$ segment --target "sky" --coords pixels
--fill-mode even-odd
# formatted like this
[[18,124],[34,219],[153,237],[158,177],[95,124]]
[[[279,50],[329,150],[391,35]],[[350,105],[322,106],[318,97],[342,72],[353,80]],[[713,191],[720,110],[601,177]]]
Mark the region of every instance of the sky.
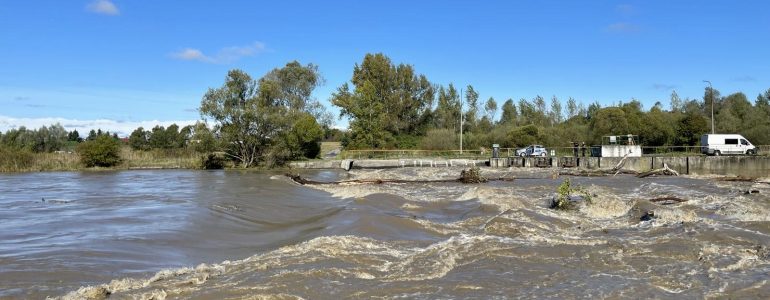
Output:
[[[256,78],[293,60],[318,65],[326,83],[313,93],[336,116],[340,111],[328,102],[332,93],[352,76],[353,65],[360,63],[366,53],[384,53],[395,63],[408,63],[434,83],[462,87],[472,84],[483,100],[494,96],[500,107],[507,98],[557,97],[565,102],[570,96],[587,105],[596,101],[605,106],[637,98],[647,110],[658,100],[667,107],[673,89],[683,98],[702,98],[707,79],[724,95],[743,91],[752,102],[758,94],[770,88],[770,17],[770,1],[379,1],[218,1],[52,0],[20,1],[0,0],[0,132],[19,126],[38,127],[58,122],[69,130],[86,131],[95,127],[127,135],[135,128],[176,123],[184,126],[202,118],[196,110],[206,89],[222,86],[227,70],[239,68]],[[337,127],[347,127],[347,119],[336,119]]]

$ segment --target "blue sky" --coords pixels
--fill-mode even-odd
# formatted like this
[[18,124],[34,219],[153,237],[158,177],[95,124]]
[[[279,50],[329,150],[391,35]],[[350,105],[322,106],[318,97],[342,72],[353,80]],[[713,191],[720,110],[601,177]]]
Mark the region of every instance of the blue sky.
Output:
[[[596,101],[605,105],[636,98],[648,109],[658,100],[667,105],[672,89],[682,97],[701,98],[706,78],[724,95],[742,90],[752,100],[761,92],[770,88],[770,22],[768,1],[381,1],[218,1],[41,0],[35,1],[3,1],[0,5],[0,130],[22,125],[35,127],[57,121],[69,128],[101,127],[127,134],[138,125],[193,122],[201,117],[195,110],[207,88],[220,86],[228,69],[241,68],[256,78],[292,60],[317,64],[327,81],[314,95],[328,105],[330,93],[351,77],[353,65],[370,52],[383,52],[395,62],[409,63],[435,83],[474,86],[484,100],[492,95],[501,104],[506,98],[558,97],[564,101],[570,96],[586,104]],[[346,127],[347,120],[338,120],[339,126]]]

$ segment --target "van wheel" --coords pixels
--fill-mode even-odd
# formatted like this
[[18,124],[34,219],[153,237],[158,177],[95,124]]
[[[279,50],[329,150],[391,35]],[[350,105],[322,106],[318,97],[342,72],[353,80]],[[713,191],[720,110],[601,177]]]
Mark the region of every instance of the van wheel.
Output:
[[542,154],[539,156],[544,157],[546,156],[546,153],[540,153]]
[[721,152],[719,150],[715,150],[717,151],[714,151],[714,156],[721,156]]
[[521,153],[520,156],[520,157],[524,157],[527,155],[525,153]]
[[755,155],[755,154],[754,150],[747,150],[746,154],[749,155]]

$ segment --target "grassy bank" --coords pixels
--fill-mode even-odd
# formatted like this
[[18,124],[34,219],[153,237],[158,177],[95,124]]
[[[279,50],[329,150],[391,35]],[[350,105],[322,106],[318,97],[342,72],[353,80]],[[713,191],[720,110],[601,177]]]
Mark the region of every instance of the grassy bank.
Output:
[[[51,171],[75,171],[88,169],[81,162],[77,153],[73,152],[43,153],[33,153],[28,151],[4,149],[0,149],[0,172],[28,172]],[[121,149],[121,155],[122,162],[118,165],[109,169],[125,169],[180,168],[194,169],[199,168],[202,154],[186,149],[157,150],[147,151],[136,151],[126,146]]]

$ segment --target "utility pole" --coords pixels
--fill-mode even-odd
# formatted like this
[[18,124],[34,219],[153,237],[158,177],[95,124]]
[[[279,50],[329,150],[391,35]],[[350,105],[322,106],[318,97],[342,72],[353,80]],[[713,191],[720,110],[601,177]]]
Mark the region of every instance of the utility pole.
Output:
[[463,88],[461,88],[461,92],[459,96],[460,104],[460,153],[462,156],[463,148],[463,125],[464,121],[463,114]]
[[703,82],[705,82],[709,84],[709,98],[711,102],[711,120],[712,134],[715,134],[715,130],[714,111],[714,106],[713,89],[712,84],[711,82],[707,80],[703,80]]

